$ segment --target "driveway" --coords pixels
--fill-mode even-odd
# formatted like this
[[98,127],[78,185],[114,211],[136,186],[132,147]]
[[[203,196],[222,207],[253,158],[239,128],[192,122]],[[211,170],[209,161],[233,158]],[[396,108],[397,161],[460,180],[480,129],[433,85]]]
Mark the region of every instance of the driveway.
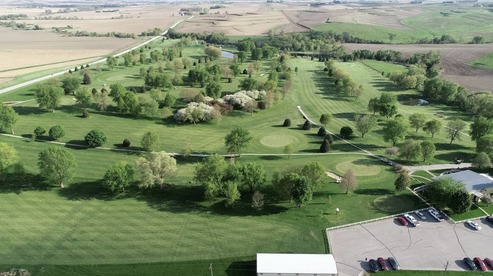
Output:
[[404,270],[444,270],[448,263],[448,270],[467,270],[462,261],[465,256],[472,257],[493,258],[493,225],[483,220],[476,220],[482,228],[480,231],[474,230],[462,223],[454,225],[446,221],[439,222],[434,220],[426,213],[427,221],[420,220],[420,225],[416,227],[400,225],[395,219],[387,219],[370,223],[327,231],[331,252],[334,256],[341,276],[357,275],[363,270],[368,270],[366,259],[381,257],[386,258],[393,256]]

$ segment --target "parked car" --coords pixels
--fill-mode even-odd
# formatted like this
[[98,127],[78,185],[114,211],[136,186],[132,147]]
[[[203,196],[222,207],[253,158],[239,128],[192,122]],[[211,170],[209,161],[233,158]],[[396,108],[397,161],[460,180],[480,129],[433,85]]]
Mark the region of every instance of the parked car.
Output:
[[380,266],[381,270],[389,270],[389,268],[386,264],[385,259],[381,258],[383,257],[378,257],[380,258],[377,258],[377,260]]
[[432,208],[431,207],[428,211],[430,215],[438,221],[443,221],[443,218],[440,213],[436,209]]
[[476,266],[472,260],[468,257],[465,257],[463,260],[470,270],[477,270]]
[[477,268],[482,271],[486,271],[487,269],[482,259],[478,257],[475,257],[473,260]]
[[399,270],[400,268],[398,264],[394,258],[393,257],[389,257],[388,260],[389,263],[391,268],[394,270]]
[[470,226],[472,228],[476,230],[481,230],[481,226],[477,223],[469,220],[469,221],[466,222],[466,224]]
[[487,216],[485,219],[489,222],[493,224],[493,215],[489,215],[491,216]]
[[418,226],[419,224],[419,223],[413,216],[406,213],[403,215],[406,219],[406,220],[414,226]]
[[370,271],[373,272],[378,272],[379,270],[379,266],[378,262],[374,259],[371,259],[367,262],[369,263]]
[[407,226],[408,224],[407,220],[403,217],[398,217],[396,218],[399,223],[404,226]]
[[414,211],[415,215],[419,217],[420,219],[425,220],[426,220],[426,217],[423,212],[419,211],[415,211],[415,213]]
[[493,269],[493,261],[491,259],[487,258],[486,257],[483,261],[487,267],[488,266],[492,271]]

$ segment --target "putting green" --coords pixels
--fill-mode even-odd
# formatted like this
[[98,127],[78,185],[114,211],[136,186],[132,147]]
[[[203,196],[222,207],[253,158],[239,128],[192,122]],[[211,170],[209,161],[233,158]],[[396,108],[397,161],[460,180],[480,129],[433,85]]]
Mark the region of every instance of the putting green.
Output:
[[349,169],[352,169],[356,175],[360,176],[364,176],[375,175],[381,172],[381,167],[376,165],[375,164],[374,160],[366,159],[358,159],[356,160],[348,161],[340,163],[336,166],[336,168],[339,172],[344,173]]
[[296,138],[293,137],[288,135],[268,135],[260,139],[260,143],[266,146],[271,147],[283,147],[288,145],[296,141]]

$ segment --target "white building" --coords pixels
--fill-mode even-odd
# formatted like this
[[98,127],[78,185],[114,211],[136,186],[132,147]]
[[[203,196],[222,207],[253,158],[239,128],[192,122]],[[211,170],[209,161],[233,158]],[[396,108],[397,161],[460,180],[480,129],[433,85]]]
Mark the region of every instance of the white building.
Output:
[[257,275],[268,276],[288,275],[291,276],[334,276],[338,275],[335,259],[332,254],[288,254],[266,253],[257,253]]
[[461,171],[447,174],[439,176],[433,178],[438,179],[448,177],[461,182],[464,186],[468,192],[479,198],[483,197],[482,196],[482,192],[485,192],[491,194],[493,193],[493,179],[489,175],[477,173],[470,170]]

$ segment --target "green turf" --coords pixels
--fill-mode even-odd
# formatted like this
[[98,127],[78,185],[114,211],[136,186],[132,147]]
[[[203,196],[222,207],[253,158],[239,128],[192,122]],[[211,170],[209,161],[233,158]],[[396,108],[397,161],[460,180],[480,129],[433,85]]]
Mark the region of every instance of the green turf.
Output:
[[491,52],[479,58],[468,62],[468,64],[473,66],[490,69],[493,69],[493,52]]

